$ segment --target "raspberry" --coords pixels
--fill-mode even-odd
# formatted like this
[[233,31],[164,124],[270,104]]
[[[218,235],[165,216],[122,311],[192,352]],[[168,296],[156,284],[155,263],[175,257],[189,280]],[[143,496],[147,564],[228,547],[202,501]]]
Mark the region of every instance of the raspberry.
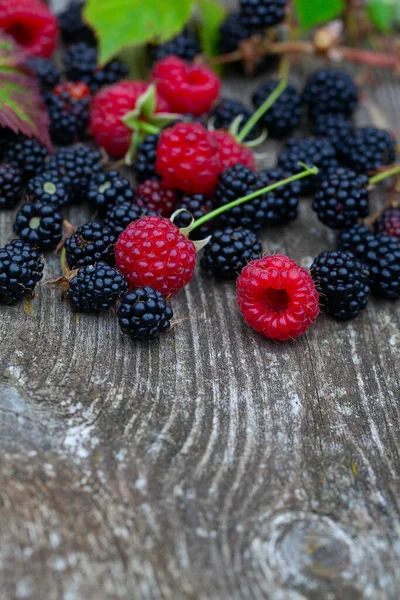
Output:
[[196,56],[201,53],[201,45],[193,33],[189,30],[185,30],[169,41],[158,46],[153,46],[151,49],[151,58],[152,62],[157,62],[169,56],[174,55],[191,63]]
[[400,239],[400,206],[392,206],[387,208],[377,220],[374,225],[374,229],[376,233],[382,233],[388,236],[392,236],[396,237]]
[[313,74],[308,80],[303,91],[303,100],[308,106],[308,111],[311,118],[316,119],[320,114],[335,113],[339,113],[349,115],[353,113],[358,103],[358,90],[350,75],[343,71],[328,69],[321,69]]
[[[91,109],[90,122],[91,131],[97,143],[101,146],[111,155],[117,157],[121,157],[125,155],[129,148],[132,132],[121,120],[124,115],[135,108],[137,99],[147,90],[149,84],[139,81],[122,81],[122,82],[103,88],[94,98]],[[157,112],[167,112],[169,109],[167,102],[158,95],[157,102]]]
[[253,32],[247,27],[243,23],[240,12],[234,12],[229,14],[219,27],[219,47],[221,54],[227,54],[237,50],[241,42],[250,38]]
[[[239,115],[243,116],[241,123],[241,127],[251,118],[251,111],[240,102],[232,99],[222,99],[210,114],[210,118],[215,129],[229,130],[229,128],[232,123]],[[247,137],[255,137],[258,133],[256,128],[254,128]]]
[[27,295],[33,295],[33,291],[37,283],[42,277],[44,266],[42,259],[37,252],[32,249],[29,244],[24,243],[20,240],[15,240],[0,249],[0,303],[13,304]]
[[207,271],[211,271],[216,277],[230,277],[235,278],[249,262],[260,257],[262,250],[261,242],[253,231],[240,227],[235,229],[229,225],[223,229],[214,231],[210,241],[205,247],[200,263],[202,268]]
[[43,93],[50,90],[59,83],[61,76],[59,68],[51,61],[45,58],[41,57],[30,56],[27,60],[27,67],[33,72],[37,79],[40,88]]
[[134,339],[153,339],[170,329],[170,322],[173,316],[172,309],[168,306],[164,297],[161,293],[149,286],[145,286],[129,293],[125,296],[121,304],[118,314],[121,331]]
[[62,239],[62,227],[63,217],[54,204],[39,202],[29,202],[24,204],[17,214],[14,225],[14,230],[21,239],[29,244],[34,248],[45,251],[49,251],[54,250]]
[[347,320],[355,318],[361,310],[367,306],[368,296],[370,290],[368,272],[365,268],[350,252],[342,251],[327,251],[320,254],[313,262],[310,272],[320,298],[320,303],[328,313],[341,320]]
[[69,197],[67,189],[60,177],[54,177],[53,174],[49,174],[45,171],[29,180],[27,187],[27,197],[28,201],[37,202],[43,202],[47,204],[51,204],[59,208],[65,206],[69,201]]
[[[202,194],[195,194],[191,195],[183,195],[180,199],[178,209],[184,209],[184,212],[179,213],[174,220],[174,222],[180,229],[187,227],[191,224],[192,219],[196,220],[209,213],[215,208],[214,203],[211,199]],[[189,234],[190,239],[203,239],[208,236],[215,223],[215,219],[212,219],[196,229]]]
[[153,69],[152,74],[152,79],[157,82],[157,88],[161,96],[166,99],[172,111],[183,114],[188,113],[198,116],[210,110],[211,106],[216,100],[218,96],[220,88],[220,80],[210,69],[204,66],[196,65],[191,65],[177,57],[169,56],[156,64]]
[[117,59],[113,59],[101,68],[97,68],[98,60],[98,52],[96,48],[92,47],[82,41],[81,43],[73,44],[66,52],[64,58],[66,76],[73,81],[80,81],[85,82],[93,93],[99,90],[101,86],[113,84],[121,80],[128,75],[129,68]]
[[15,39],[15,40],[25,51],[28,55],[50,57],[54,50],[57,42],[58,34],[58,26],[57,19],[46,5],[39,0],[0,0],[0,28]]
[[106,226],[110,230],[117,236],[131,223],[139,219],[144,216],[158,216],[157,214],[140,207],[128,201],[124,201],[112,207],[108,210],[104,220]]
[[115,263],[114,248],[116,237],[109,229],[94,221],[89,221],[76,230],[65,242],[66,258],[71,269],[89,265],[93,265],[99,262],[105,262],[112,265]]
[[87,85],[82,82],[77,83],[71,82],[67,82],[62,84],[57,85],[51,93],[46,94],[45,99],[47,109],[50,119],[50,133],[53,143],[60,145],[67,145],[82,139],[85,135],[89,120],[90,91]]
[[11,209],[15,207],[21,198],[23,186],[21,173],[19,168],[13,164],[4,163],[0,165],[0,209]]
[[329,227],[336,229],[346,229],[356,224],[359,219],[365,217],[369,214],[368,179],[365,175],[357,175],[354,171],[340,167],[322,177],[317,191],[315,195],[312,207],[317,214],[320,221]]
[[126,201],[134,202],[135,194],[128,179],[125,178],[122,174],[115,170],[111,170],[106,172],[100,172],[95,174],[91,177],[88,189],[87,198],[90,206],[101,214],[107,211],[118,202],[119,203]]
[[[263,196],[263,204],[265,213],[262,225],[269,226],[274,226],[286,224],[296,219],[299,199],[301,192],[301,181],[295,181],[291,183],[269,192]],[[256,189],[262,189],[290,176],[281,169],[280,168],[270,169],[257,173],[257,182]]]
[[322,114],[316,117],[316,119],[312,126],[312,132],[314,136],[327,139],[335,149],[339,153],[342,144],[349,136],[353,135],[354,131],[353,124],[346,115],[340,113],[334,114]]
[[282,341],[299,337],[312,325],[319,313],[318,294],[310,275],[292,260],[285,256],[277,254],[253,261],[244,268],[237,281],[237,303],[247,323],[258,332],[270,339]]
[[193,277],[196,261],[196,250],[193,242],[187,239],[169,219],[146,216],[132,223],[121,233],[115,247],[116,265],[126,277],[131,288],[135,288],[149,285],[166,296],[173,295],[190,282]]
[[38,141],[32,138],[27,138],[21,135],[16,138],[9,146],[4,156],[4,161],[8,163],[13,163],[20,169],[24,181],[27,181],[31,177],[41,171],[43,168],[45,160],[48,155],[46,148]]
[[141,183],[148,179],[151,179],[157,177],[155,166],[157,154],[157,146],[160,138],[159,134],[147,135],[144,140],[138,146],[134,166],[137,181]]
[[71,201],[82,201],[86,196],[92,175],[102,169],[101,165],[102,157],[99,152],[82,143],[78,143],[68,147],[59,149],[57,153],[51,158],[46,168],[46,172],[54,171],[61,177],[63,182],[68,188]]
[[203,126],[197,123],[178,123],[172,127],[164,130],[161,134],[157,148],[156,171],[160,175],[165,186],[179,189],[188,193],[201,193],[212,194],[215,188],[218,175],[221,170],[220,148],[217,142]]
[[[269,137],[280,139],[290,134],[298,125],[300,121],[302,110],[302,104],[301,99],[294,85],[289,84],[283,92],[261,119],[261,123],[267,128]],[[252,98],[255,109],[258,109],[276,88],[280,82],[276,80],[272,80],[262,84],[254,94]]]
[[84,266],[80,268],[75,276],[70,280],[67,295],[70,305],[73,311],[86,313],[91,312],[108,311],[128,290],[128,285],[124,276],[116,269],[102,262],[100,262],[95,265]]
[[139,207],[148,209],[157,213],[164,217],[169,217],[174,211],[176,205],[177,197],[175,190],[166,187],[157,179],[149,179],[139,185],[136,191],[136,202]]
[[253,31],[271,27],[280,23],[284,20],[287,0],[240,0],[240,14],[243,25]]
[[340,147],[339,151],[339,155],[343,163],[359,173],[366,173],[377,170],[381,166],[388,165],[394,162],[395,158],[395,140],[389,131],[384,130],[373,127],[363,127],[354,131],[353,135],[346,137]]
[[254,155],[250,148],[248,148],[236,141],[236,140],[229,132],[221,131],[211,131],[210,135],[217,143],[219,147],[219,152],[222,169],[228,168],[240,163],[253,171],[255,167],[255,162]]
[[84,42],[91,45],[96,45],[96,39],[92,30],[82,19],[82,14],[84,3],[80,0],[72,0],[67,7],[58,17],[59,26],[61,30],[62,38],[65,43]]

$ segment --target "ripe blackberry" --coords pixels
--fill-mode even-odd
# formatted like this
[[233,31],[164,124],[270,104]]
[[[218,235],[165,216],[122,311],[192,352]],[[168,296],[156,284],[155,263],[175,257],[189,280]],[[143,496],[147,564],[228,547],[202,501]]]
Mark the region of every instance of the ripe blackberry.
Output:
[[167,304],[165,298],[161,293],[148,286],[129,292],[124,298],[118,312],[119,322],[122,332],[128,335],[134,339],[153,339],[170,329],[170,322],[173,316],[172,310]]
[[49,251],[54,250],[62,239],[62,227],[63,217],[54,204],[39,202],[28,202],[22,206],[16,216],[14,224],[14,230],[20,238],[34,248],[45,251]]
[[380,234],[365,233],[365,231],[361,230],[361,236],[359,230],[356,236],[352,236],[350,232],[345,232],[339,236],[339,249],[349,250],[368,268],[372,293],[375,295],[394,300],[400,297],[400,244],[397,238]]
[[72,0],[64,11],[58,15],[58,21],[64,43],[68,44],[80,41],[92,45],[96,45],[96,38],[94,33],[90,27],[82,20],[82,13],[84,5],[83,1],[79,0]]
[[[84,138],[89,122],[90,94],[89,88],[84,84],[80,84],[86,88],[87,93],[83,97],[77,98],[72,96],[67,88],[57,91],[58,86],[51,92],[45,95],[45,100],[48,114],[50,118],[50,133],[53,143],[63,146],[71,144]],[[59,87],[64,87],[68,84],[63,84]]]
[[151,58],[152,62],[157,62],[171,55],[177,56],[191,63],[195,57],[202,52],[200,43],[194,34],[190,30],[185,30],[166,43],[151,47]]
[[314,197],[312,208],[317,214],[320,221],[329,227],[336,229],[347,229],[356,224],[359,219],[365,217],[369,214],[368,177],[361,174],[357,175],[354,171],[343,167],[339,167],[322,177]]
[[163,184],[159,179],[149,179],[139,185],[136,191],[136,202],[139,207],[144,208],[157,213],[164,217],[169,217],[174,211],[176,205],[177,199],[176,191],[165,186]]
[[23,180],[26,181],[31,177],[41,171],[43,168],[45,160],[48,155],[48,152],[44,145],[34,138],[27,138],[21,135],[16,137],[15,141],[11,142],[4,155],[4,161],[8,163],[14,163],[21,171]]
[[93,265],[99,262],[104,262],[111,265],[115,264],[114,247],[116,240],[116,236],[106,227],[97,222],[89,221],[77,229],[65,242],[66,257],[70,268],[73,269],[84,266]]
[[[302,104],[301,99],[294,85],[289,84],[283,92],[261,119],[261,123],[267,128],[269,136],[273,138],[280,139],[290,134],[298,125],[300,121],[302,110]],[[279,85],[279,81],[275,80],[271,80],[262,84],[252,96],[253,105],[255,109],[259,108],[275,89]]]
[[[300,181],[295,181],[291,183],[265,194],[264,198],[267,203],[263,225],[268,226],[274,226],[286,224],[296,219],[299,199],[302,190]],[[270,169],[257,173],[257,183],[256,188],[259,189],[269,186],[276,182],[289,177],[289,175],[279,168]]]
[[[175,225],[181,229],[187,227],[191,224],[192,219],[196,220],[209,213],[215,208],[214,203],[210,198],[202,194],[184,194],[180,199],[178,207],[180,209],[185,209],[185,212],[179,213],[174,220]],[[189,239],[203,239],[208,236],[215,223],[215,219],[212,219],[189,234]]]
[[115,268],[110,266],[103,262],[100,262],[95,265],[91,265],[80,267],[76,275],[70,280],[67,295],[70,305],[73,311],[87,313],[91,312],[108,311],[128,290],[128,284],[123,274]]
[[[250,119],[252,112],[239,101],[231,99],[222,99],[209,115],[215,129],[219,129],[228,130],[233,121],[240,115],[244,116],[239,127],[241,127]],[[257,127],[254,127],[246,138],[256,137],[258,133]]]
[[338,153],[342,145],[345,140],[354,133],[354,125],[346,115],[339,113],[333,113],[331,114],[320,114],[312,124],[312,132],[315,137],[320,138],[326,138]]
[[[256,188],[257,180],[256,175],[245,166],[239,164],[224,170],[220,175],[215,194],[215,198],[217,206],[223,206],[237,199],[253,192]],[[262,196],[260,197],[228,210],[220,215],[221,222],[236,227],[242,227],[254,230],[258,230],[263,225],[267,208],[267,200]]]
[[97,48],[89,46],[83,42],[71,45],[65,54],[64,58],[65,70],[67,78],[73,81],[81,81],[87,84],[92,92],[97,92],[103,85],[110,85],[123,79],[127,76],[129,69],[117,59],[113,59],[101,68],[97,68],[98,56]]
[[71,201],[79,201],[86,198],[86,196],[92,175],[102,170],[101,162],[102,158],[101,153],[82,143],[78,143],[71,146],[59,149],[57,153],[53,155],[46,167],[46,173],[50,170],[54,170],[59,173],[63,181],[67,183],[70,188],[70,195]]
[[307,194],[316,189],[323,174],[329,170],[337,167],[338,163],[335,150],[331,144],[326,139],[315,139],[306,137],[304,138],[290,138],[283,149],[278,156],[278,166],[291,175],[304,170],[298,163],[302,162],[308,165],[316,165],[320,170],[318,175],[301,180],[302,193]]
[[371,172],[376,170],[381,166],[388,165],[394,162],[395,158],[395,141],[390,132],[370,126],[356,129],[352,135],[345,138],[339,150],[339,155],[343,163],[358,172],[365,173]]
[[240,0],[240,11],[241,19],[244,25],[245,26],[254,31],[271,27],[280,23],[284,20],[287,0]]
[[4,163],[0,165],[0,209],[9,209],[14,208],[21,198],[23,187],[21,171],[15,164]]
[[47,204],[51,204],[59,209],[69,203],[69,195],[66,187],[58,175],[56,178],[45,171],[44,172],[32,178],[27,184],[26,193],[28,201],[35,202],[39,201]]
[[147,135],[144,140],[138,146],[134,165],[134,169],[137,181],[141,183],[148,179],[157,178],[158,176],[155,169],[155,164],[157,156],[157,145],[161,134]]
[[27,66],[35,75],[42,92],[46,92],[52,89],[59,83],[61,76],[59,68],[52,62],[50,60],[43,57],[36,56],[32,56],[27,58]]
[[377,220],[374,225],[374,229],[375,233],[382,233],[389,236],[393,236],[400,239],[400,206],[395,205],[386,209],[382,214]]
[[204,249],[200,264],[202,268],[207,271],[211,271],[216,277],[237,277],[245,266],[251,261],[261,257],[262,249],[261,243],[255,232],[241,227],[237,228],[228,226],[223,229],[214,231],[212,235],[211,239]]
[[310,117],[314,119],[322,114],[333,113],[339,113],[349,115],[353,113],[358,103],[358,90],[350,75],[343,71],[328,69],[321,69],[310,76],[305,86],[303,93],[303,101],[307,104]]
[[104,220],[106,226],[116,237],[131,223],[137,220],[143,216],[157,216],[157,213],[149,211],[145,208],[142,208],[128,201],[124,201],[113,206],[108,210]]
[[44,266],[42,259],[39,254],[28,245],[20,240],[14,240],[0,250],[0,303],[13,304],[27,295],[32,295],[34,289],[38,281],[42,278]]
[[371,230],[366,226],[357,224],[347,230],[340,232],[338,238],[338,248],[342,250],[353,252],[354,247],[355,247],[362,243],[367,236],[371,234]]
[[219,30],[219,47],[221,54],[225,54],[233,52],[238,49],[240,42],[248,39],[252,36],[252,32],[250,28],[246,27],[243,23],[240,12],[234,12],[229,14],[221,24]]
[[131,187],[129,180],[124,177],[121,173],[115,170],[96,173],[91,177],[88,189],[87,198],[90,206],[101,214],[103,214],[118,201],[119,203],[124,201],[133,202],[135,195]]
[[349,252],[343,251],[326,251],[314,259],[310,272],[320,298],[320,303],[327,312],[340,320],[347,320],[355,318],[367,305],[370,290],[368,272],[363,264]]

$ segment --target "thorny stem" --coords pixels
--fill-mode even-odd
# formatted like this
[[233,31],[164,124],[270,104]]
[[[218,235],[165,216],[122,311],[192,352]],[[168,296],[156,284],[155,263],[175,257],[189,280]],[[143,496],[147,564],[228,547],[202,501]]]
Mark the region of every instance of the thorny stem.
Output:
[[395,175],[400,174],[400,165],[396,165],[396,166],[379,173],[369,179],[369,185],[373,185],[380,182],[389,177]]
[[312,175],[316,175],[319,169],[315,166],[309,167],[305,165],[305,170],[290,177],[258,190],[241,198],[235,200],[208,213],[195,221],[192,225],[190,231],[192,231],[205,223],[221,214],[227,210],[231,209],[246,202],[256,198],[275,189],[283,186],[292,182],[306,177]]

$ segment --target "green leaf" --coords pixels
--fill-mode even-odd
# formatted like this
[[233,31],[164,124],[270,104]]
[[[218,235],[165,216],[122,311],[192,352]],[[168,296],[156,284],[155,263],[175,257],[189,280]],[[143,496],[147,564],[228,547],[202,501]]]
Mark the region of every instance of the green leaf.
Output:
[[200,28],[200,36],[203,49],[206,55],[211,57],[219,55],[219,28],[226,15],[224,7],[216,0],[198,0],[201,23]]
[[21,133],[29,137],[35,137],[50,149],[51,143],[48,129],[49,119],[41,97],[36,79],[25,66],[26,58],[25,54],[13,41],[4,34],[0,34],[0,127],[9,128],[16,133]]
[[344,10],[346,5],[345,0],[294,0],[294,4],[299,21],[301,29],[308,29],[322,24],[338,17]]
[[102,65],[126,47],[139,45],[156,39],[160,42],[166,41],[181,31],[188,20],[190,16],[194,0],[88,0],[84,14],[85,18],[94,29],[99,39],[99,60]]
[[393,30],[393,26],[396,19],[396,15],[398,4],[398,0],[367,0],[367,13],[376,28],[385,33],[389,33]]

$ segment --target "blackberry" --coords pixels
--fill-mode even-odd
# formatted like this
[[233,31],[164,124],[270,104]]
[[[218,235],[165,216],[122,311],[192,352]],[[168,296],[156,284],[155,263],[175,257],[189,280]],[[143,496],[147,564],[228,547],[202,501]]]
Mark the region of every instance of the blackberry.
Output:
[[358,172],[365,173],[377,170],[381,166],[388,165],[394,162],[395,158],[395,141],[390,132],[370,126],[361,128],[354,131],[353,135],[349,136],[344,139],[339,151],[339,155],[343,163]]
[[261,257],[262,250],[261,242],[254,231],[240,227],[235,229],[229,225],[223,229],[214,231],[211,238],[210,242],[205,246],[200,263],[203,270],[210,271],[217,277],[237,277],[245,266],[251,261]]
[[366,226],[357,224],[347,230],[340,232],[338,238],[338,247],[339,249],[352,252],[355,247],[363,243],[364,239],[371,234],[371,230]]
[[175,55],[186,61],[191,62],[202,51],[200,43],[194,34],[190,30],[185,30],[169,41],[163,44],[156,46],[152,46],[150,50],[151,58],[152,62],[157,62],[171,55]]
[[52,89],[59,83],[61,76],[59,68],[51,61],[43,57],[36,56],[32,56],[27,59],[27,66],[35,75],[41,91],[46,92]]
[[91,312],[108,311],[128,290],[128,284],[123,274],[115,268],[110,266],[102,262],[100,262],[95,265],[91,265],[80,267],[76,275],[70,280],[67,295],[70,305],[73,311],[86,313]]
[[[274,226],[286,224],[296,219],[299,199],[302,190],[300,181],[296,181],[276,189],[263,195],[267,203],[263,225],[270,226]],[[290,176],[279,168],[270,169],[257,173],[257,190],[266,187]]]
[[103,172],[97,173],[91,177],[88,189],[87,198],[90,206],[103,215],[107,210],[118,202],[122,202],[126,201],[130,202],[134,201],[135,194],[131,187],[130,183],[122,174],[115,170]]
[[4,163],[0,165],[0,209],[9,209],[14,208],[21,198],[23,189],[22,176],[19,168],[13,164]]
[[172,309],[167,305],[166,300],[161,293],[148,286],[146,286],[128,293],[123,299],[118,312],[119,322],[122,332],[135,339],[153,339],[170,329],[170,322],[173,316]]
[[40,250],[47,251],[54,250],[62,239],[62,227],[63,217],[53,204],[41,202],[28,202],[22,206],[17,215],[14,224],[14,230],[23,241]]
[[372,293],[375,295],[394,300],[400,297],[400,244],[398,239],[394,237],[381,234],[375,234],[369,233],[362,236],[358,239],[349,240],[349,237],[345,238],[343,243],[343,237],[339,236],[339,249],[348,249],[368,268]]
[[[240,164],[234,166],[224,170],[219,176],[215,194],[215,198],[217,206],[223,206],[256,190],[257,177],[250,169]],[[264,196],[260,197],[228,210],[220,215],[221,222],[237,227],[242,227],[254,230],[258,230],[264,224],[268,203]]]
[[221,24],[219,30],[219,47],[221,54],[227,54],[236,51],[242,41],[249,39],[252,35],[252,31],[243,24],[240,12],[235,12],[229,14]]
[[129,69],[117,59],[113,59],[101,68],[97,68],[98,56],[98,50],[82,42],[70,46],[64,57],[65,70],[67,78],[73,81],[80,81],[86,83],[94,94],[102,85],[109,85],[117,82],[127,76]]
[[44,266],[43,262],[39,254],[28,245],[20,240],[14,240],[0,250],[0,303],[13,304],[27,295],[32,295],[34,289],[38,281],[42,278]]
[[[244,116],[239,126],[242,127],[250,119],[252,112],[239,101],[231,99],[222,99],[210,114],[210,117],[213,121],[213,128],[218,129],[228,130],[232,122],[240,115]],[[259,133],[256,126],[249,134],[246,139],[250,137],[254,137]]]
[[107,213],[104,220],[106,226],[116,237],[132,222],[137,220],[143,216],[158,216],[158,213],[149,211],[145,208],[141,208],[135,204],[128,201],[124,201],[112,207]]
[[353,124],[346,115],[339,113],[333,113],[331,114],[320,114],[312,124],[312,132],[315,137],[320,138],[326,138],[338,153],[345,139],[354,134],[354,128]]
[[314,259],[310,272],[320,298],[320,303],[328,313],[340,320],[347,320],[355,318],[367,305],[369,291],[370,293],[368,271],[350,252],[342,251],[326,251]]
[[65,206],[69,202],[69,198],[67,188],[61,180],[59,176],[55,177],[45,171],[29,180],[26,191],[28,201],[36,202],[37,201],[52,204],[58,208]]
[[4,155],[4,161],[8,163],[14,163],[21,171],[23,180],[26,181],[43,169],[45,160],[48,155],[48,152],[44,145],[34,138],[27,138],[24,136],[18,136],[9,146]]
[[117,238],[111,230],[97,222],[89,221],[77,229],[65,242],[66,257],[70,268],[73,269],[84,266],[93,265],[99,262],[104,262],[111,265],[115,264],[114,247]]
[[6,127],[0,127],[0,155],[2,160],[3,156],[6,151],[18,137],[12,130]]
[[134,167],[136,178],[139,183],[141,183],[148,179],[156,178],[158,176],[155,169],[157,146],[161,134],[147,135],[144,140],[138,145]]
[[259,30],[274,26],[280,23],[284,20],[287,0],[240,0],[240,14],[243,25],[253,31]]
[[[300,121],[302,110],[302,106],[301,99],[294,85],[289,84],[283,92],[261,119],[261,123],[267,128],[269,136],[273,138],[280,139],[290,134],[298,125]],[[276,88],[280,82],[276,80],[272,80],[262,84],[253,95],[252,100],[255,109],[258,109]]]
[[339,113],[349,115],[353,113],[358,103],[358,90],[350,75],[343,71],[328,69],[321,69],[310,76],[305,86],[303,93],[303,101],[307,104],[309,116],[314,119],[322,114],[331,113]]
[[[185,211],[178,214],[174,220],[174,223],[180,228],[188,227],[191,223],[192,219],[196,220],[209,213],[215,208],[214,203],[210,198],[202,194],[195,194],[191,195],[185,194],[180,199],[178,207],[180,209],[185,209]],[[192,239],[202,239],[208,236],[215,223],[215,219],[212,219],[190,233],[189,238]]]
[[385,210],[382,214],[376,221],[374,225],[374,231],[377,233],[382,233],[389,236],[393,236],[400,239],[400,206],[395,205],[390,207]]
[[93,174],[102,170],[101,162],[102,158],[101,153],[82,143],[78,143],[71,146],[59,149],[57,153],[51,158],[46,168],[47,173],[49,170],[58,172],[62,179],[69,187],[70,197],[71,201],[79,201],[86,198],[90,180]]
[[93,30],[82,20],[82,13],[84,5],[83,1],[77,0],[72,0],[64,11],[58,15],[58,19],[63,41],[68,44],[80,41],[92,45],[96,45],[96,38]]
[[306,137],[304,138],[290,138],[283,149],[278,156],[278,166],[291,175],[302,171],[304,169],[298,164],[301,162],[311,165],[316,165],[320,171],[318,175],[306,178],[301,181],[302,193],[306,194],[311,192],[316,189],[324,173],[338,166],[335,149],[326,139],[315,139]]
[[339,167],[323,177],[320,182],[318,189],[314,197],[314,201],[312,207],[317,214],[320,221],[329,227],[336,229],[347,229],[356,224],[359,219],[365,217],[369,214],[368,179],[365,175],[358,175],[350,169]]
[[155,212],[165,217],[169,217],[173,212],[175,208],[177,199],[176,190],[168,188],[158,179],[149,179],[139,185],[136,191],[136,202],[138,206]]
[[50,133],[53,143],[61,146],[65,146],[71,144],[84,138],[89,121],[90,96],[79,98],[73,98],[67,90],[63,90],[61,93],[53,92],[46,94],[45,99],[47,110],[50,120]]

